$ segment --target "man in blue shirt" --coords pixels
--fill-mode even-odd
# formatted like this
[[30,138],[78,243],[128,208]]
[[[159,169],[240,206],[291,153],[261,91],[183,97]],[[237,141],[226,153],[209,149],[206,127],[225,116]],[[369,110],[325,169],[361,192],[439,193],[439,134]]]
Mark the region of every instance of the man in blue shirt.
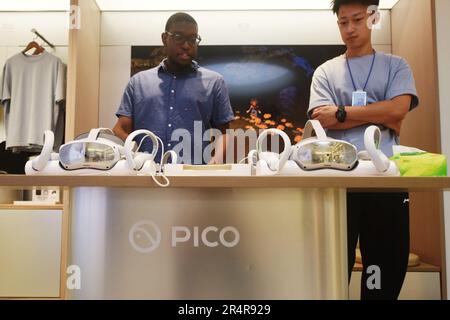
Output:
[[[198,34],[198,27],[196,22],[190,15],[181,12],[173,15],[167,21],[165,31],[162,35],[162,40],[167,56],[159,66],[139,73],[132,77],[124,93],[121,104],[116,114],[118,118],[114,131],[117,136],[124,140],[133,131],[140,129],[148,129],[161,138],[164,145],[164,151],[171,150],[178,144],[183,142],[176,130],[183,129],[189,134],[188,149],[182,148],[180,156],[185,163],[201,164],[211,160],[203,158],[203,151],[210,142],[202,138],[205,131],[213,128],[218,129],[223,133],[229,128],[229,124],[234,118],[226,85],[222,76],[215,72],[201,67],[194,61],[201,38]],[[222,156],[224,145],[221,138],[216,145],[216,156]],[[143,144],[144,150],[151,150],[151,143],[147,138]],[[158,162],[161,155],[158,153]]]
[[[412,73],[406,61],[399,57],[378,52],[373,49],[371,41],[371,29],[377,19],[379,0],[333,0],[333,10],[338,18],[339,31],[347,49],[345,54],[328,61],[317,69],[313,77],[308,115],[312,118],[320,121],[330,137],[347,141],[355,145],[359,151],[364,150],[364,133],[367,127],[373,124],[379,125],[382,134],[381,149],[388,156],[392,156],[392,146],[398,144],[402,123],[408,112],[417,106],[419,102]],[[359,237],[363,268],[361,287],[361,299],[397,299],[403,283],[407,268],[409,252],[409,218],[408,195],[400,193],[393,194],[383,193],[349,193],[347,197],[348,265],[350,278],[355,258],[355,249]],[[367,281],[372,274],[371,270],[380,270],[380,283],[368,286]]]

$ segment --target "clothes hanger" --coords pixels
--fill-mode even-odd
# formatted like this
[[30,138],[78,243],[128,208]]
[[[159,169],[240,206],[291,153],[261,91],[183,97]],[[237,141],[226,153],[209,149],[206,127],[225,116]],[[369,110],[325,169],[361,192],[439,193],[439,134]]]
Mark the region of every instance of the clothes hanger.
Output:
[[45,51],[45,47],[44,49],[40,44],[35,41],[37,37],[36,38],[32,40],[22,52],[22,53],[26,55],[27,54],[25,53],[34,48],[35,50],[32,55],[38,55]]
[[43,43],[41,44],[38,43],[39,48],[35,48],[37,49],[33,52],[33,55],[38,55],[44,52],[45,51],[47,50],[44,47]]
[[34,48],[35,50],[32,55],[38,55],[45,51],[46,50],[37,43],[38,42],[32,41],[27,46],[22,52],[24,54],[30,50]]

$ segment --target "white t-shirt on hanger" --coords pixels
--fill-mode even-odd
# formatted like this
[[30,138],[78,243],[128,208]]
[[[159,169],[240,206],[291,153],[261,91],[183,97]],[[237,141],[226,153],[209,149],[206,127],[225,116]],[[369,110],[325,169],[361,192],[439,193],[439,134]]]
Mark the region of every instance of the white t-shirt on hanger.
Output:
[[[0,143],[2,143],[6,140],[5,125],[4,113],[5,109],[4,109],[2,104],[0,102]],[[0,66],[3,66],[7,58],[7,56],[6,58],[7,52],[6,48],[2,47],[0,47]],[[0,72],[0,81],[3,77],[1,69]],[[0,98],[1,96],[2,89],[0,85]]]
[[0,82],[0,101],[5,107],[6,148],[36,146],[43,146],[43,134],[45,130],[55,131],[56,122],[59,116],[60,108],[58,103],[65,100],[65,87],[66,67],[58,57],[45,51],[41,55],[33,56],[26,55],[21,52],[7,60],[3,70],[3,75]]
[[6,139],[4,115],[4,109],[3,109],[0,104],[0,143],[3,143]]

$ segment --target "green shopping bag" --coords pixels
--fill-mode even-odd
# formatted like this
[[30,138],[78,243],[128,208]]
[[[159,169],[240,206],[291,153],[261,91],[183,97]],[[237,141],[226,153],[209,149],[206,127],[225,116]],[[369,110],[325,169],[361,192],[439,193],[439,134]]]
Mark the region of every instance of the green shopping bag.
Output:
[[444,155],[425,152],[406,152],[396,154],[391,158],[396,164],[399,169],[401,176],[410,177],[436,177],[447,176],[447,157]]

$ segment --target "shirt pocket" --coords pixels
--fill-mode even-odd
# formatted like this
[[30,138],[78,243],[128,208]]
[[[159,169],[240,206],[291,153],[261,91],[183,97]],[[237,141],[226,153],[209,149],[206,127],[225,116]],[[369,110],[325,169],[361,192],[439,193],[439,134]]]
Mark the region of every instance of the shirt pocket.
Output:
[[134,112],[134,119],[136,123],[135,125],[139,127],[145,127],[150,125],[159,127],[167,121],[167,110],[165,101],[163,96],[156,95],[152,97],[145,97],[135,105]]
[[182,112],[186,118],[191,119],[198,121],[202,121],[208,123],[211,121],[213,105],[211,97],[203,90],[199,90],[197,91],[192,91],[185,96],[181,98],[181,104]]

